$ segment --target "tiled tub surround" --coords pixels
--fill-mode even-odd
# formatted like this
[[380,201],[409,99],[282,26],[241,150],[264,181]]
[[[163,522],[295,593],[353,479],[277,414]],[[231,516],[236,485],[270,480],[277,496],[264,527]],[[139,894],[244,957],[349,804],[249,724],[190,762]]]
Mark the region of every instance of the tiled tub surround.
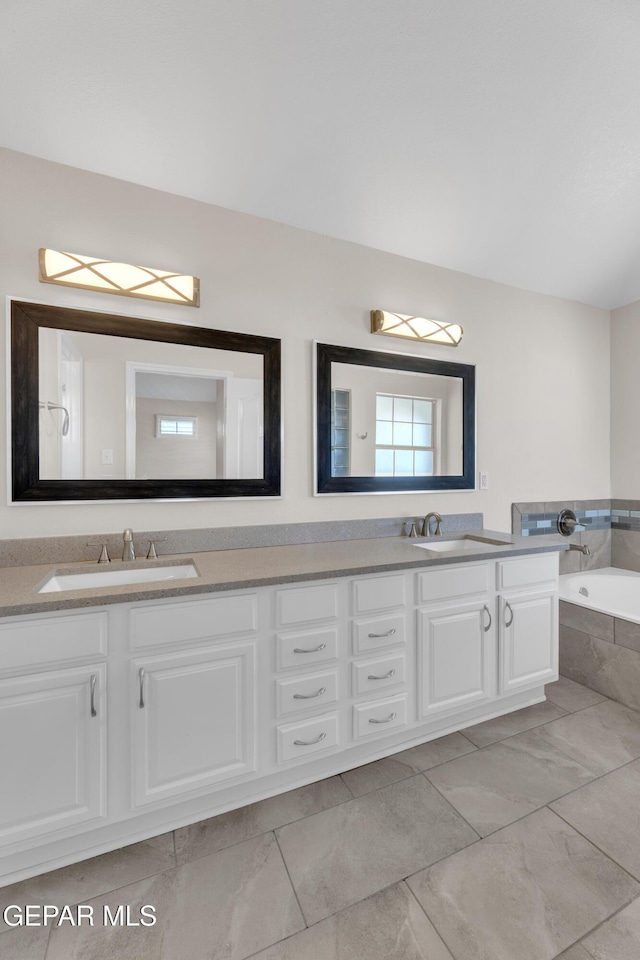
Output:
[[640,715],[568,679],[546,686],[547,702],[465,730],[282,795],[41,876],[0,889],[0,908],[7,904],[89,904],[100,918],[103,905],[130,904],[133,918],[141,904],[154,904],[159,922],[152,929],[96,926],[0,929],[0,958],[10,960],[201,960],[565,960],[638,960],[640,937],[640,823],[637,812],[640,783]]
[[[575,551],[563,553],[560,558],[560,573],[564,574],[610,566],[640,572],[640,500],[614,499],[513,503],[512,508],[512,532],[530,538],[552,538],[589,546],[592,555],[587,557]],[[573,510],[583,529],[568,538],[561,538],[556,529],[556,519],[559,511],[564,508]]]
[[560,670],[561,674],[629,707],[640,711],[640,622],[634,622],[562,600],[560,604]]

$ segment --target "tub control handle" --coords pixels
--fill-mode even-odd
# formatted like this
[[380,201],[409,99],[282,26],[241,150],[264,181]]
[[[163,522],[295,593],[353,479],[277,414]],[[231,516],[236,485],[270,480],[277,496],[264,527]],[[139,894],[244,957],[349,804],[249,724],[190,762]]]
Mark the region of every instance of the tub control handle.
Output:
[[484,627],[484,632],[488,632],[490,630],[492,623],[492,619],[490,611],[488,606],[485,604],[483,609],[486,613],[489,619],[489,620],[488,624]]
[[509,627],[512,625],[514,617],[514,612],[508,601],[505,601],[505,612],[508,611],[510,615],[510,618],[507,623],[506,615],[505,618],[505,627]]
[[139,681],[139,708],[142,709],[145,707],[144,690],[144,686],[145,672],[144,668],[140,668],[138,673]]

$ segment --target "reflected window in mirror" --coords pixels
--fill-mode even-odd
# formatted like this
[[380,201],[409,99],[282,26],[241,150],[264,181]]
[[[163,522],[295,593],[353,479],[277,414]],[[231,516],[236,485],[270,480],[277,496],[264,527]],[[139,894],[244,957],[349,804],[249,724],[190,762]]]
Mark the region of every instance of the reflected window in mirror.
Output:
[[14,301],[12,305],[11,351],[13,500],[136,499],[280,495],[280,340],[101,313]]
[[[471,365],[404,355],[316,344],[317,493],[396,492],[415,490],[473,489],[475,481],[475,368]],[[337,405],[340,397],[348,397],[348,415]]]

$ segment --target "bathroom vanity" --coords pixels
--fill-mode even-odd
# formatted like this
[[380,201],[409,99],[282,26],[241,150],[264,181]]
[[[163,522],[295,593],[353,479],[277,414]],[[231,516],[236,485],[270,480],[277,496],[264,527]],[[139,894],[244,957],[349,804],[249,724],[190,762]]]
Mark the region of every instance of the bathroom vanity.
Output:
[[311,782],[544,699],[544,684],[557,678],[558,648],[557,597],[559,545],[533,548],[518,538],[502,547],[483,543],[440,554],[417,549],[407,539],[390,539],[235,550],[192,556],[201,577],[189,581],[37,594],[45,568],[5,568],[4,617],[0,622],[0,704],[3,780],[0,796],[1,885],[176,828]]

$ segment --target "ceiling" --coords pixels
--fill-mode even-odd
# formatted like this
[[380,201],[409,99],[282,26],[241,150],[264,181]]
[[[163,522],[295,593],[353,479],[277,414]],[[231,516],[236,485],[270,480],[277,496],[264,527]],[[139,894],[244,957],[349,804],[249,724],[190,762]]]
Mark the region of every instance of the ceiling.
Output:
[[0,9],[0,145],[20,151],[506,283],[610,308],[640,299],[640,4],[635,0],[176,0],[107,0],[3,0]]

